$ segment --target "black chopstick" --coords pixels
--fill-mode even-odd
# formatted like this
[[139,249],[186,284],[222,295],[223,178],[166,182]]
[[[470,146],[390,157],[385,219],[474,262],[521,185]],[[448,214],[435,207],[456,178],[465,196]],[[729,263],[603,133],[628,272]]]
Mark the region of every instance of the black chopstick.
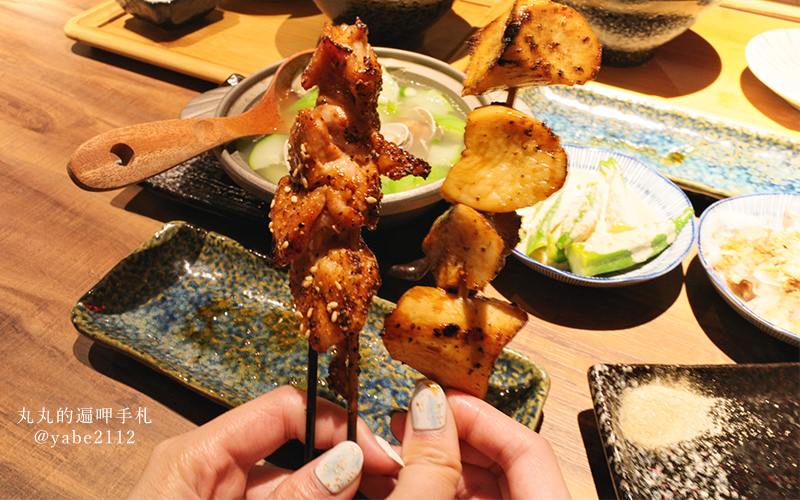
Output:
[[306,436],[304,458],[305,463],[309,462],[314,458],[315,452],[315,431],[316,409],[317,383],[318,361],[318,353],[309,343],[308,348],[307,396],[306,425]]
[[359,397],[359,384],[358,380],[360,356],[359,347],[359,334],[348,336],[347,342],[348,352],[347,368],[348,372],[347,409],[347,438],[349,441],[356,442],[357,438],[358,403]]

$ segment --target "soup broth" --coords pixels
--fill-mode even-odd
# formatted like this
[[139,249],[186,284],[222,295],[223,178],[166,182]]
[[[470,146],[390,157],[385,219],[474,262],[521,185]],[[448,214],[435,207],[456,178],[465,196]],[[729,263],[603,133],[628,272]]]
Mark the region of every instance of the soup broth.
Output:
[[[463,149],[463,137],[468,110],[445,93],[435,88],[435,82],[417,81],[401,69],[389,70],[383,67],[382,89],[378,102],[378,109],[381,119],[381,133],[389,140],[416,156],[425,159],[431,166],[431,172],[426,180],[412,175],[395,181],[382,177],[382,191],[387,194],[408,190],[443,178],[460,156]],[[273,134],[265,136],[241,139],[236,143],[241,156],[256,173],[275,184],[289,172],[286,149],[288,134]],[[283,100],[283,111],[292,121],[300,110],[314,107],[317,96],[317,88],[306,91],[299,84],[293,85],[293,92]]]

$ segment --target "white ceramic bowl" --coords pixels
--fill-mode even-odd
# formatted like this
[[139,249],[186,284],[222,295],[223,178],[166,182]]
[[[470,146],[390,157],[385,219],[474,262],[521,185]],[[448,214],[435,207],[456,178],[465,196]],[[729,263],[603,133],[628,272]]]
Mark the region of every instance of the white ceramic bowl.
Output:
[[[619,153],[601,148],[564,145],[568,158],[568,169],[572,171],[599,171],[599,162],[612,157],[616,160],[630,189],[642,199],[653,211],[655,217],[662,220],[675,218],[682,214],[686,208],[691,207],[691,203],[682,190],[655,170],[633,158]],[[670,271],[681,263],[692,247],[695,237],[695,217],[686,224],[674,242],[661,253],[647,262],[629,269],[604,275],[591,277],[582,276],[546,265],[533,259],[517,249],[512,254],[530,268],[556,280],[577,285],[591,287],[614,287],[625,286],[649,280],[660,276]]]
[[[451,66],[436,59],[416,53],[397,49],[377,47],[375,50],[380,62],[390,70],[403,71],[408,78],[442,92],[456,105],[460,107],[467,113],[476,107],[490,103],[490,97],[460,97],[464,74]],[[434,182],[402,192],[389,194],[383,197],[381,209],[381,221],[397,222],[418,214],[442,199],[440,192],[443,178]],[[226,93],[214,112],[215,116],[228,116],[240,114],[261,98],[280,62],[256,72],[239,83]],[[238,184],[252,194],[262,199],[271,200],[277,186],[253,171],[243,158],[234,142],[224,147],[215,150],[227,174]]]
[[762,193],[729,198],[716,202],[704,211],[699,222],[698,255],[713,285],[725,301],[747,320],[763,331],[789,343],[800,346],[800,333],[793,333],[772,323],[755,313],[736,295],[727,286],[724,279],[718,275],[710,263],[709,252],[715,234],[722,229],[758,225],[777,225],[787,210],[800,215],[800,194],[780,193]]
[[800,28],[774,30],[759,34],[749,41],[745,50],[745,56],[749,67],[755,76],[771,89],[795,107],[800,109]]

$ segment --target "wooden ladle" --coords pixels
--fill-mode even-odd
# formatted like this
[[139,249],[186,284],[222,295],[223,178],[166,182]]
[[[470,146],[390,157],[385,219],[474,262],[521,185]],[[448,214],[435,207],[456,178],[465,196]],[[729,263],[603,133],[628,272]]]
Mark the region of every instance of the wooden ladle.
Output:
[[223,117],[176,119],[133,125],[115,129],[96,136],[82,144],[73,154],[68,165],[68,171],[71,178],[81,188],[94,191],[115,189],[138,182],[165,171],[199,154],[218,146],[242,137],[282,132],[287,132],[291,124],[285,122],[281,115],[278,104],[280,99],[290,88],[295,76],[306,64],[313,49],[298,53],[286,59],[277,69],[268,88],[257,104],[242,114]]

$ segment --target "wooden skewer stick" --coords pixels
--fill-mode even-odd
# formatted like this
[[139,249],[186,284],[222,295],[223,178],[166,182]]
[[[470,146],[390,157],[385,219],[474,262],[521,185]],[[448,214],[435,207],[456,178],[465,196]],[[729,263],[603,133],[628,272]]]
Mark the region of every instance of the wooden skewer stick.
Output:
[[505,104],[505,106],[514,108],[513,107],[516,96],[518,89],[517,87],[510,87],[507,92],[507,96]]
[[308,348],[307,396],[306,425],[306,437],[304,459],[305,463],[309,462],[314,458],[315,452],[315,432],[317,387],[318,357],[317,352],[309,343]]

